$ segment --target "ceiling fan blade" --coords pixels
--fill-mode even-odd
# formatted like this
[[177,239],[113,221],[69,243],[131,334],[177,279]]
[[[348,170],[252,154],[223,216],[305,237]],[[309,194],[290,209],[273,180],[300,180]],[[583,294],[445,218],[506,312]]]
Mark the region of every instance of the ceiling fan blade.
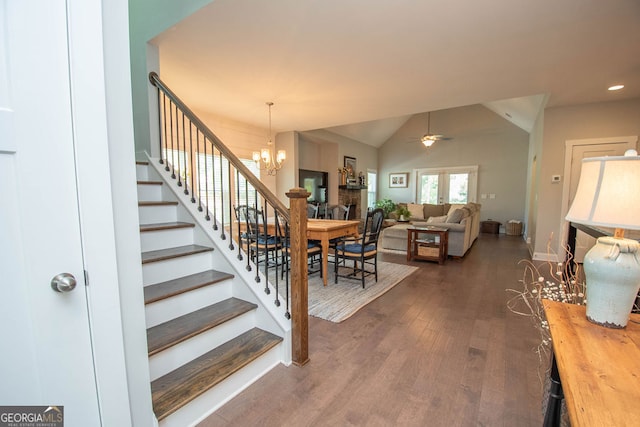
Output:
[[453,139],[452,137],[448,137],[440,134],[428,134],[421,137],[421,141],[428,140],[440,141]]

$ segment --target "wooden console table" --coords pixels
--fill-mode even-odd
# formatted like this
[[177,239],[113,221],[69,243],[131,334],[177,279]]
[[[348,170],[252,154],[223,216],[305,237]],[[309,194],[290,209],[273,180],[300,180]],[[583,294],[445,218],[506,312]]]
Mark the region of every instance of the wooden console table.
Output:
[[640,426],[640,323],[640,314],[632,314],[625,329],[612,329],[593,324],[586,319],[585,307],[546,300],[543,304],[550,329],[553,345],[553,354],[551,378],[552,387],[544,426],[558,426],[560,421],[560,402],[564,394],[571,425],[576,426]]
[[448,253],[448,229],[443,227],[426,226],[422,227],[416,226],[407,228],[407,262],[414,259],[421,260],[437,261],[440,265],[445,263]]

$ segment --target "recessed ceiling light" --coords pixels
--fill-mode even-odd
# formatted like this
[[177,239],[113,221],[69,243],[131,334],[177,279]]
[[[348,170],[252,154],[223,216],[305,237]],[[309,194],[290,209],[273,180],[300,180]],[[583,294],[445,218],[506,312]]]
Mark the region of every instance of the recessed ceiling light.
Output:
[[624,88],[624,85],[613,85],[608,88],[609,91],[616,91],[621,89]]

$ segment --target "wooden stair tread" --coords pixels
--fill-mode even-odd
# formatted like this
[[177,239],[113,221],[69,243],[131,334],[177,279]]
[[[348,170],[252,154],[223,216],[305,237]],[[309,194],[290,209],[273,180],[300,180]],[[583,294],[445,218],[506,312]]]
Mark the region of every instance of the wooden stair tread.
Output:
[[138,204],[139,207],[150,206],[172,206],[178,205],[178,201],[139,201]]
[[192,223],[182,222],[167,222],[165,223],[158,223],[144,224],[140,224],[140,232],[144,232],[166,230],[172,229],[187,228],[192,228],[196,225]]
[[136,161],[136,163],[135,161],[136,165],[149,165],[149,162],[147,161]]
[[156,284],[150,285],[144,287],[144,294],[145,304],[151,303],[202,287],[223,281],[234,277],[234,275],[227,273],[213,270],[206,271]]
[[150,263],[196,254],[206,252],[213,251],[213,248],[199,245],[188,245],[159,250],[149,251],[142,253],[142,264]]
[[233,374],[281,342],[282,338],[257,328],[254,328],[197,358],[175,370],[155,380],[151,384],[154,413],[159,421],[163,419]]
[[138,180],[137,183],[139,185],[163,185],[163,182],[161,181],[156,181],[142,180]]
[[214,304],[184,315],[148,329],[147,332],[148,352],[150,357],[170,347],[224,323],[225,322],[257,308],[256,304],[232,297]]

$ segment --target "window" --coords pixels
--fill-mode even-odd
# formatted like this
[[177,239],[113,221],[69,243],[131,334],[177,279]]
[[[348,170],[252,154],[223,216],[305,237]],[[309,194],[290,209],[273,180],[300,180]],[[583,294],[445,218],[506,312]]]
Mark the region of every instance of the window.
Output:
[[[217,155],[203,154],[198,154],[198,167],[199,181],[200,185],[198,195],[202,201],[211,212],[216,212],[219,218],[221,217],[220,213],[224,205],[225,208],[225,224],[229,224],[229,219],[227,214],[230,204],[237,205],[236,197],[237,193],[235,189],[239,190],[241,204],[255,205],[256,199],[256,194],[254,190],[244,179],[236,180],[236,173],[232,174],[233,186],[230,185],[229,178],[229,164],[228,160]],[[260,171],[255,162],[251,159],[240,159],[245,166],[259,179],[260,177]]]
[[[172,166],[174,170],[176,175],[180,175],[181,178],[187,177],[188,180],[190,177],[190,164],[189,153],[180,150],[166,149],[165,153],[167,162]],[[183,172],[185,170],[186,174]]]
[[425,173],[419,175],[419,182],[418,187],[420,191],[420,194],[417,200],[421,203],[438,204],[439,200],[439,195],[438,191],[439,187],[439,173],[431,174]]
[[449,191],[448,202],[450,203],[463,204],[468,202],[468,189],[469,173],[453,173],[449,174],[449,178],[448,182],[449,186]]
[[377,196],[377,173],[374,171],[367,171],[367,183],[368,187],[367,194],[367,207],[371,209],[375,208],[375,204]]
[[421,169],[416,170],[417,180],[417,191],[416,198],[419,203],[440,204],[446,203],[459,204],[476,201],[477,183],[477,166]]

